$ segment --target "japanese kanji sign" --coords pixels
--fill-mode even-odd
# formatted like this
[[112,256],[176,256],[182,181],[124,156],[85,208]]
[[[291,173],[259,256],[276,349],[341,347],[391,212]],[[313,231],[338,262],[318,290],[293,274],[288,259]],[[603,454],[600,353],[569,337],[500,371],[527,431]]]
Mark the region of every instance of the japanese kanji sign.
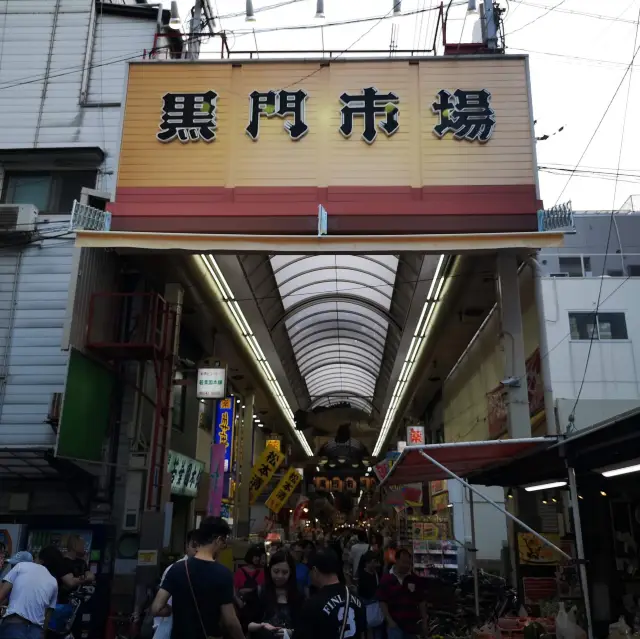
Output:
[[250,504],[253,505],[275,473],[285,460],[285,455],[278,451],[268,448],[266,448],[260,456],[258,460],[252,469],[250,480]]
[[425,444],[425,431],[424,426],[408,426],[407,429],[407,445],[412,446]]
[[224,462],[224,473],[230,472],[233,459],[233,438],[234,416],[234,399],[228,397],[217,401],[216,416],[214,427],[213,443],[223,445],[225,449]]
[[253,91],[249,96],[249,123],[245,130],[248,136],[254,141],[258,140],[260,129],[260,117],[272,118],[275,116],[282,119],[289,115],[291,119],[284,121],[284,129],[293,141],[299,140],[308,132],[309,128],[305,121],[305,102],[308,96],[307,92],[303,90],[289,91],[283,89],[276,91],[272,90],[265,92]]
[[197,372],[197,399],[224,399],[226,394],[226,368],[199,368]]
[[200,141],[211,142],[216,138],[215,129],[217,128],[216,113],[217,94],[211,90],[200,94],[196,93],[168,93],[163,96],[162,116],[156,137],[160,142],[167,143],[177,138],[183,143]]
[[[491,105],[491,93],[485,89],[462,90],[458,89],[451,91],[443,89],[438,92],[430,110],[437,118],[437,122],[433,127],[433,133],[441,139],[449,132],[456,139],[485,143],[491,138],[496,124],[495,113]],[[216,139],[218,94],[211,89],[198,93],[166,93],[162,99],[162,113],[156,137],[160,142],[167,143],[177,139],[183,143],[203,141],[209,143]],[[379,130],[389,137],[400,129],[399,95],[394,92],[383,92],[372,86],[355,93],[344,92],[339,97],[341,122],[339,130],[343,137],[350,138],[356,126],[362,125],[361,137],[369,146],[375,142]],[[306,120],[305,107],[310,97],[307,91],[300,89],[294,91],[280,89],[264,91],[253,90],[248,97],[248,123],[244,131],[254,141],[258,141],[262,120],[278,119],[283,121],[283,128],[291,140],[296,141],[304,137],[310,128]]]
[[432,111],[439,115],[439,122],[433,129],[435,135],[440,138],[451,132],[456,139],[472,141],[487,142],[491,137],[496,124],[495,113],[491,106],[491,94],[486,90],[469,91],[458,89],[452,93],[446,90],[439,90],[437,100],[432,105]]
[[207,511],[207,515],[211,516],[220,516],[224,489],[224,474],[225,452],[224,446],[219,443],[213,443],[211,448],[210,465],[210,478],[209,497]]
[[266,502],[266,506],[275,513],[279,513],[282,508],[296,489],[302,478],[296,469],[291,466],[282,478]]
[[171,476],[171,494],[193,497],[197,494],[198,488],[198,484],[204,468],[203,462],[198,461],[176,452],[170,450],[168,457],[168,472]]

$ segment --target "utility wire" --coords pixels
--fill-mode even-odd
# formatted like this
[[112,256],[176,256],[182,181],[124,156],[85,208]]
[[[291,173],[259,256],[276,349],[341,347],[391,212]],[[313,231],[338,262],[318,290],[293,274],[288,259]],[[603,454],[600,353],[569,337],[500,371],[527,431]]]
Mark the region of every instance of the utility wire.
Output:
[[557,4],[549,8],[548,11],[522,26],[509,32],[504,35],[504,37],[507,37],[526,28],[540,20],[548,15],[553,11],[559,8],[567,0],[561,0]]
[[[612,230],[615,217],[615,200],[624,145],[624,139],[629,103],[632,75],[632,73],[629,78],[622,125],[617,167],[616,179],[614,187],[613,198],[603,265],[603,274],[601,278],[596,306],[593,315],[593,323],[584,371],[579,389],[572,409],[569,418],[569,426],[567,430],[575,424],[575,412],[579,402],[586,379],[594,340],[597,332],[599,333],[598,312],[600,308],[604,279],[611,235]],[[634,60],[640,48],[636,49],[638,36],[638,32],[640,25],[640,9],[637,18],[633,49],[634,53],[624,78],[630,70]],[[619,84],[616,94],[621,86]]]

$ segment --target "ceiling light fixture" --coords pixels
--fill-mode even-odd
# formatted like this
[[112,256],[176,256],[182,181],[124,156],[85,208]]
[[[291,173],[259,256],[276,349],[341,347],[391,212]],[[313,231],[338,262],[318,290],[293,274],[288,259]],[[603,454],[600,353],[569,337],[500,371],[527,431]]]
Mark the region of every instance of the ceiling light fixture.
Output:
[[507,499],[514,499],[513,490],[512,488],[509,488],[507,492]]
[[625,462],[623,466],[623,464],[608,467],[599,471],[603,476],[608,478],[615,477],[621,475],[633,473],[640,471],[640,464],[636,463],[630,465],[629,462]]
[[180,29],[182,25],[182,22],[180,18],[178,6],[178,2],[176,0],[172,0],[170,7],[170,14],[169,27],[173,29]]
[[246,0],[246,9],[245,13],[246,15],[245,20],[248,22],[253,22],[257,19],[255,17],[254,10],[252,0]]
[[[377,457],[380,453],[383,445],[392,426],[396,415],[397,409],[418,356],[424,347],[426,334],[436,307],[440,300],[440,295],[446,279],[444,265],[446,255],[442,254],[439,258],[424,305],[408,350],[406,358],[397,381],[372,456]],[[394,14],[400,13],[400,0],[394,0]]]
[[217,263],[211,255],[200,254],[199,256],[217,289],[220,296],[234,320],[238,329],[245,340],[269,385],[274,396],[287,418],[290,428],[308,457],[313,457],[313,452],[306,438],[302,432],[295,429],[294,416],[274,373],[259,345],[257,340]]
[[567,485],[567,481],[557,481],[555,482],[551,482],[543,484],[533,485],[525,487],[525,491],[529,492],[533,492],[537,491],[563,487]]
[[316,13],[315,18],[318,19],[323,19],[325,18],[324,7],[324,0],[317,0]]
[[543,491],[541,500],[544,505],[548,504],[548,502],[547,493]]
[[601,496],[606,497],[607,495],[606,491],[602,490],[601,489],[600,494]]

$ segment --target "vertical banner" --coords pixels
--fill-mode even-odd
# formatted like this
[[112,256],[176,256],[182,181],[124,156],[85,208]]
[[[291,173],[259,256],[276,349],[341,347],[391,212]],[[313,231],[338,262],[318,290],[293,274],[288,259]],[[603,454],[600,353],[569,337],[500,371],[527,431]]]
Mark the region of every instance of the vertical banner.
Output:
[[207,515],[220,516],[223,496],[224,480],[225,448],[222,444],[217,443],[213,443],[211,447],[210,474],[210,488]]
[[227,397],[217,402],[216,410],[216,414],[214,426],[213,443],[223,445],[225,450],[224,459],[224,472],[227,473],[231,470],[233,459],[233,442],[234,420],[234,399]]
[[284,461],[285,457],[282,453],[274,450],[265,448],[263,452],[252,469],[250,481],[250,505],[254,504],[257,498],[262,492],[278,469]]
[[288,500],[302,479],[296,468],[291,467],[282,478],[266,502],[268,508],[277,514]]

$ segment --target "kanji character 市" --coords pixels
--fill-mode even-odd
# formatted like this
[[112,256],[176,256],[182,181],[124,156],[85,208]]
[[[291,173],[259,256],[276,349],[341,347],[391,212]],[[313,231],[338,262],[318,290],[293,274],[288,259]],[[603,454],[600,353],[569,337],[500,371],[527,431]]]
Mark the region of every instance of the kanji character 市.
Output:
[[341,120],[340,133],[347,138],[351,136],[353,129],[353,120],[355,116],[363,117],[364,123],[362,137],[365,142],[372,144],[377,138],[376,116],[385,116],[377,124],[380,129],[388,136],[393,134],[399,129],[398,117],[399,111],[397,106],[399,99],[395,93],[390,92],[385,94],[379,93],[375,87],[364,88],[361,94],[351,94],[344,93],[339,97],[343,105],[341,112]]

